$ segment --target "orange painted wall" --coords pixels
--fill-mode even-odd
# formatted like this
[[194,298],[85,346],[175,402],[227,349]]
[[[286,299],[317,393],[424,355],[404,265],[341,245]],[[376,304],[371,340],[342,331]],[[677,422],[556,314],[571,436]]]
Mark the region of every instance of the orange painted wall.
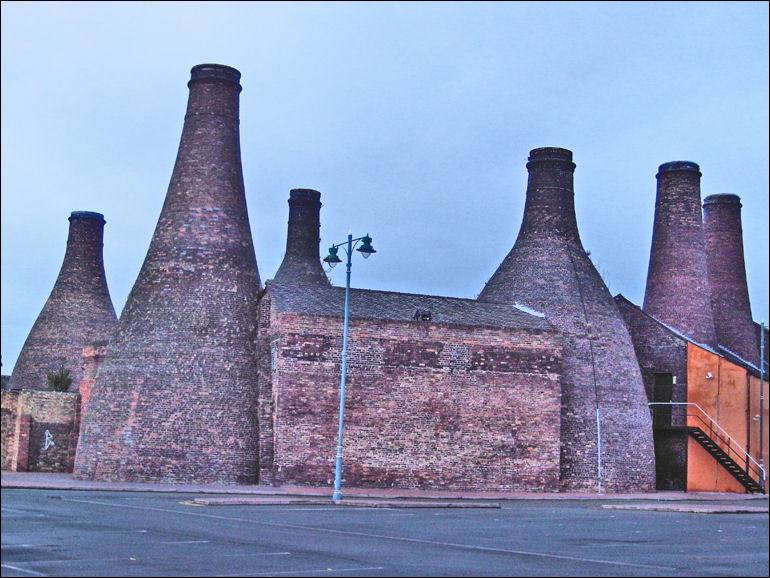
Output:
[[[688,348],[687,388],[687,402],[696,404],[722,427],[732,438],[758,461],[759,422],[752,419],[759,411],[759,379],[751,377],[745,369],[707,350],[689,343]],[[687,491],[722,492],[734,492],[745,493],[745,489],[704,449],[691,437],[688,442],[687,479]],[[767,465],[768,435],[767,408],[765,408],[765,439],[763,451]],[[695,417],[688,417],[688,424],[706,429],[706,424]],[[699,413],[690,408],[689,413]],[[764,389],[767,393],[767,381]]]

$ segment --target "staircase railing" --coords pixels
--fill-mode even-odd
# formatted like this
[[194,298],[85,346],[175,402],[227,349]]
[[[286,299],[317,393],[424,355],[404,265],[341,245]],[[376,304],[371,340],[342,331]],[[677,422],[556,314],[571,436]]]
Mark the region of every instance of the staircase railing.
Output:
[[687,402],[653,402],[648,404],[654,410],[653,406],[685,407],[686,413],[686,419],[685,426],[699,428],[711,438],[723,452],[739,465],[744,464],[744,468],[750,477],[755,477],[764,492],[766,473],[764,467],[759,463],[731,436],[710,416],[697,403]]

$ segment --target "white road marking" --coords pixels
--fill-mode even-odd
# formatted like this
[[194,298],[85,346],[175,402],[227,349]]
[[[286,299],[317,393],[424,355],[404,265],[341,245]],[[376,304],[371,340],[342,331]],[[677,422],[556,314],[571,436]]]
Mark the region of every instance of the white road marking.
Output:
[[266,556],[291,555],[291,552],[265,552],[263,553],[257,553],[235,554],[218,554],[218,557],[247,557]]
[[209,543],[212,541],[208,540],[184,540],[180,541],[163,541],[159,543],[169,545],[176,544],[194,544]]
[[49,575],[25,569],[4,563],[0,564],[0,565],[3,569],[4,568],[21,572],[27,573],[34,576],[47,576]]
[[301,576],[305,576],[309,574],[336,573],[339,572],[358,572],[366,570],[381,570],[386,568],[384,567],[357,567],[353,568],[339,568],[309,569],[299,569],[283,571],[278,571],[251,573],[228,574],[218,575],[224,578],[238,576],[270,576],[284,574],[297,574]]

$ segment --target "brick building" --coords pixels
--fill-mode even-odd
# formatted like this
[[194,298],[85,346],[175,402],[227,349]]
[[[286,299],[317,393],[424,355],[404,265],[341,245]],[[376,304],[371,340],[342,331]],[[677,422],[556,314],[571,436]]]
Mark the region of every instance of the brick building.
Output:
[[[559,473],[561,338],[546,320],[509,306],[433,296],[351,289],[345,429],[344,485],[362,487],[558,490]],[[338,417],[344,288],[321,288],[268,282],[260,313],[260,481],[272,484],[329,485],[333,477]]]
[[759,465],[768,463],[767,431],[760,456],[760,411],[764,414],[764,424],[768,419],[768,406],[760,407],[760,383],[764,388],[764,398],[768,399],[768,381],[761,382],[758,367],[726,352],[695,342],[677,330],[657,320],[619,294],[615,298],[631,332],[652,410],[657,472],[657,489],[671,491],[745,492],[759,491],[762,478]]

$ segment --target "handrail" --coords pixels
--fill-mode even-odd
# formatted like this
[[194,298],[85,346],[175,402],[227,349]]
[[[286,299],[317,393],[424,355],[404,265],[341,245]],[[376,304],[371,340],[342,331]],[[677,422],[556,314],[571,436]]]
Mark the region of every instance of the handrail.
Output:
[[[742,452],[744,458],[756,465],[756,468],[760,474],[761,483],[764,484],[766,477],[764,467],[760,464],[731,436],[706,412],[697,404],[692,402],[652,402],[647,405],[653,406],[654,405],[687,406],[693,406],[699,410],[709,421],[714,426],[728,439],[728,452],[732,449],[730,442]],[[703,419],[696,415],[692,417]]]

